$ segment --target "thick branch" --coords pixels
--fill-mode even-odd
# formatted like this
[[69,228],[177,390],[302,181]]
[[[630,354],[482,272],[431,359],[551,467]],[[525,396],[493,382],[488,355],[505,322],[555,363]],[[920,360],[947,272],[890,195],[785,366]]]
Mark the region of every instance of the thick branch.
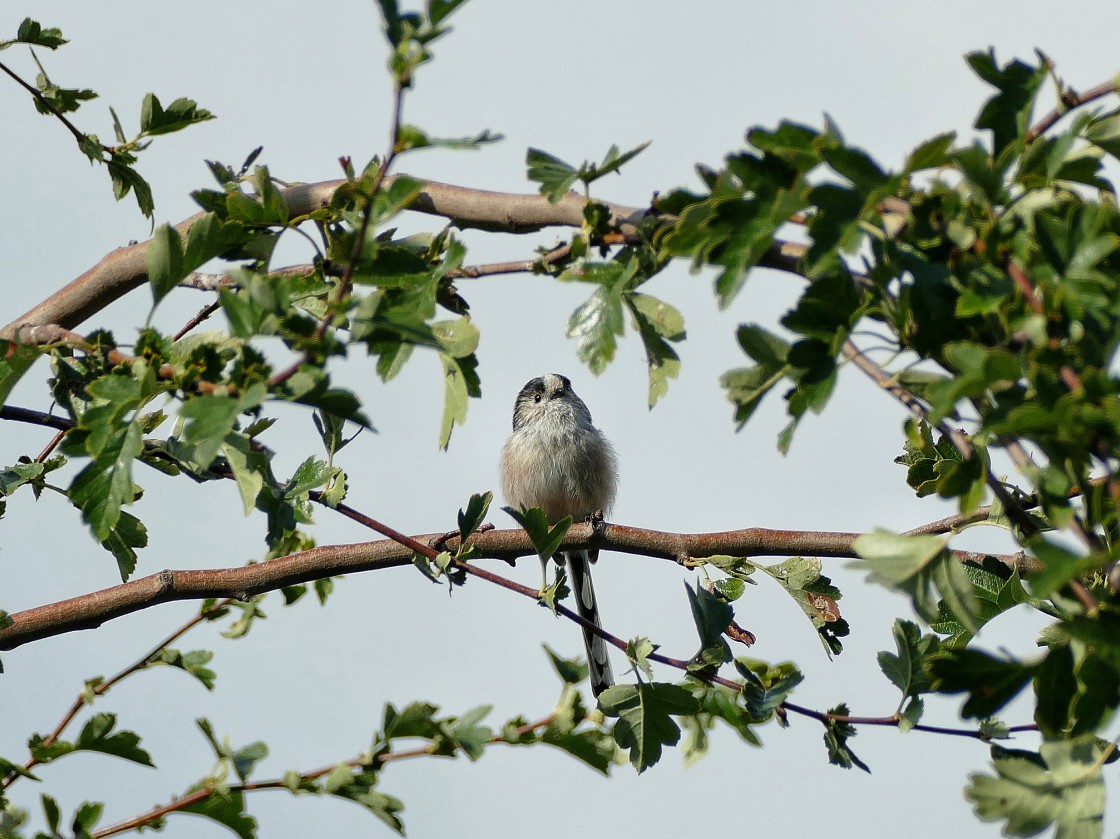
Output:
[[[232,568],[200,570],[166,570],[113,587],[12,614],[12,625],[0,631],[0,649],[10,650],[33,641],[78,630],[95,628],[109,620],[160,604],[180,600],[229,597],[241,600],[268,591],[329,576],[410,565],[413,550],[391,539],[370,542],[321,547],[264,563]],[[607,524],[598,536],[590,524],[573,525],[559,547],[565,551],[592,548],[671,560],[683,564],[689,559],[716,555],[856,557],[852,544],[860,533],[786,531],[754,528],[719,533],[679,534]],[[526,532],[519,529],[476,533],[471,540],[483,557],[511,561],[535,552]],[[994,558],[1027,574],[1034,568],[1033,560],[1022,554],[998,555]],[[414,537],[419,542],[456,551],[458,544],[457,536],[440,545],[443,533]],[[959,551],[953,553],[963,561],[981,562],[987,554]]]
[[[446,218],[458,226],[516,233],[532,232],[548,226],[579,227],[582,223],[583,198],[571,192],[555,205],[539,194],[500,193],[428,181],[411,206],[412,210]],[[18,327],[26,325],[55,324],[72,329],[128,292],[147,282],[146,255],[150,240],[114,250],[78,278],[0,330],[0,337],[9,338]],[[327,206],[336,190],[347,181],[335,180],[289,187],[282,191],[293,218]],[[634,233],[636,223],[648,212],[640,208],[609,204],[613,226],[621,233]],[[199,212],[174,226],[184,237],[192,224],[205,215]],[[386,176],[385,187],[392,183],[394,176]]]

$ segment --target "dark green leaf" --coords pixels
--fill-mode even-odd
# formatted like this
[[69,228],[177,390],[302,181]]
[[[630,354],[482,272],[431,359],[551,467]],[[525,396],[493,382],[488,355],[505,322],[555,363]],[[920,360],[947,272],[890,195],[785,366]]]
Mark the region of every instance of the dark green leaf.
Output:
[[558,203],[577,180],[578,174],[575,168],[550,154],[539,149],[529,148],[526,156],[527,176],[529,180],[540,184],[540,194],[547,196],[550,202]]
[[573,521],[570,515],[550,527],[547,516],[540,507],[517,510],[511,507],[501,508],[514,519],[525,530],[542,560],[548,560],[554,556]]
[[482,523],[488,511],[489,506],[493,498],[493,493],[487,492],[480,494],[472,494],[465,510],[460,509],[458,516],[458,525],[461,542],[465,543],[469,536],[475,532]]
[[21,43],[53,49],[68,43],[63,37],[60,29],[51,27],[45,28],[38,22],[29,18],[25,18],[20,25],[14,40],[0,42],[0,49],[4,49],[15,43]]
[[963,717],[980,719],[992,716],[1024,688],[1034,675],[1037,667],[1008,659],[998,659],[978,650],[943,648],[941,654],[931,659],[929,669],[934,678],[933,689],[941,693],[959,693],[966,691],[969,695],[961,711]]
[[[845,721],[829,718],[827,722],[824,737],[829,757],[829,762],[842,768],[849,769],[855,766],[870,774],[870,768],[854,754],[847,742],[858,733],[854,725]],[[848,706],[843,703],[829,710],[829,713],[844,717],[849,714]]]
[[229,829],[241,839],[256,839],[257,824],[254,818],[246,813],[243,793],[237,792],[221,792],[216,790],[200,801],[188,805],[180,809],[179,812],[199,815],[212,820]]
[[693,617],[701,641],[700,649],[689,662],[689,670],[701,676],[712,675],[721,664],[731,660],[732,656],[724,635],[734,616],[732,608],[726,601],[705,589],[698,579],[695,591],[686,584],[686,588]]
[[696,714],[700,704],[690,691],[680,686],[662,683],[638,683],[633,685],[615,685],[604,691],[599,698],[600,708],[607,717],[619,718],[614,728],[614,737],[619,746],[629,752],[630,762],[640,774],[658,762],[664,745],[676,745],[680,737],[680,729],[671,716]]

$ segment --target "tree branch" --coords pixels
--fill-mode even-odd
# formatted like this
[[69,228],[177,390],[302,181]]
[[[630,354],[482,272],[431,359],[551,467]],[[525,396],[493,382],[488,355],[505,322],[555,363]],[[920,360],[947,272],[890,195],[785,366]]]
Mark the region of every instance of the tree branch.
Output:
[[[109,620],[163,603],[184,600],[228,597],[244,601],[253,595],[325,577],[411,565],[413,549],[392,538],[370,542],[320,547],[262,563],[240,567],[199,570],[165,570],[109,588],[11,614],[12,625],[0,631],[0,649],[9,650],[37,640],[79,630],[95,628]],[[791,531],[754,528],[719,533],[681,534],[607,524],[598,535],[590,524],[576,524],[568,532],[559,548],[564,551],[594,548],[685,563],[690,559],[716,555],[856,557],[852,543],[861,533]],[[520,529],[476,533],[470,541],[484,557],[509,561],[536,553],[526,533]],[[1038,564],[1021,553],[1012,555],[994,555],[996,559],[1029,575]],[[444,534],[427,534],[413,538],[423,546],[440,546],[454,553],[459,543],[457,536],[444,542]],[[978,562],[991,555],[964,551],[953,552],[960,560]]]
[[[494,192],[428,181],[410,207],[414,211],[445,218],[458,227],[517,233],[533,232],[549,226],[580,227],[583,221],[584,198],[571,192],[554,205],[543,195]],[[146,255],[150,240],[113,250],[87,271],[0,330],[0,338],[10,338],[19,327],[52,323],[71,329],[124,295],[147,282]],[[302,216],[328,206],[335,191],[348,182],[343,179],[289,187],[281,190],[292,217]],[[613,228],[626,235],[636,234],[636,225],[649,212],[644,209],[608,203]],[[198,213],[173,226],[184,238],[192,225],[207,214]],[[390,186],[395,176],[387,175],[384,182],[385,189]]]

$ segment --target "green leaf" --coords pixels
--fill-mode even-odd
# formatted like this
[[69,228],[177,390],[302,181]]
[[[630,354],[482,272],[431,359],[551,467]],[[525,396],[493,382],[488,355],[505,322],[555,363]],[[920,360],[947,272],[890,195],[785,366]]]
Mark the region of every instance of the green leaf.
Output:
[[928,671],[928,663],[931,657],[940,650],[940,641],[933,635],[922,636],[919,627],[911,621],[895,620],[892,632],[898,653],[894,654],[885,651],[878,654],[878,663],[883,673],[902,693],[904,697],[912,697],[932,691],[932,679]]
[[731,660],[732,656],[730,648],[723,636],[734,617],[732,608],[726,601],[704,588],[698,579],[695,590],[685,584],[693,617],[701,642],[700,649],[689,662],[689,672],[703,677],[713,675],[720,665]]
[[411,151],[427,148],[441,148],[455,150],[476,150],[487,144],[498,142],[505,138],[500,134],[492,134],[489,130],[485,130],[476,135],[458,138],[438,138],[432,137],[416,126],[405,124],[400,126],[398,134],[398,151]]
[[676,342],[685,339],[684,318],[676,308],[652,296],[634,292],[624,296],[624,300],[634,320],[634,326],[642,340],[646,353],[649,382],[649,408],[653,407],[661,397],[667,393],[669,380],[678,377],[681,364],[678,355],[667,342]]
[[214,790],[210,795],[203,799],[181,808],[178,812],[193,814],[208,818],[229,829],[241,839],[256,839],[257,824],[254,818],[246,813],[243,793],[239,792]]
[[1035,670],[1033,684],[1036,697],[1035,720],[1043,737],[1049,740],[1061,739],[1064,733],[1072,727],[1074,703],[1078,693],[1078,685],[1075,672],[1073,652],[1068,644],[1061,644],[1051,648],[1045,657]]
[[1030,550],[1043,564],[1043,569],[1029,578],[1029,586],[1032,594],[1042,599],[1050,596],[1075,577],[1080,577],[1097,568],[1101,563],[1100,557],[1079,555],[1039,535],[1028,542]]
[[187,421],[184,431],[184,439],[195,446],[194,460],[204,466],[209,466],[214,460],[233,428],[238,416],[242,411],[240,399],[224,395],[207,395],[197,397],[184,402],[180,409],[180,415]]
[[147,218],[152,218],[154,211],[154,206],[150,184],[129,164],[121,160],[118,155],[114,155],[106,164],[113,186],[115,196],[118,201],[123,199],[131,191],[134,195],[139,208]]
[[433,715],[439,710],[434,704],[422,702],[412,702],[399,712],[392,704],[386,704],[383,711],[382,732],[376,739],[388,743],[394,738],[417,737],[431,739],[440,732]]
[[185,653],[169,648],[163,648],[153,661],[153,665],[165,665],[179,669],[193,676],[200,681],[207,690],[213,690],[216,674],[206,666],[213,658],[213,652],[206,650],[196,650]]
[[194,100],[183,98],[175,99],[165,110],[154,93],[147,93],[143,101],[141,111],[141,133],[151,136],[179,131],[193,124],[213,119],[214,115],[205,109],[199,108]]
[[113,733],[117,718],[115,714],[107,713],[100,713],[92,716],[83,727],[77,738],[72,742],[58,740],[48,746],[43,745],[43,739],[37,735],[33,736],[29,742],[29,749],[33,757],[44,763],[54,760],[64,755],[79,751],[90,751],[103,753],[148,766],[154,766],[150,756],[146,751],[139,747],[140,737],[132,731],[123,730]]
[[232,765],[236,773],[243,783],[247,780],[258,763],[268,756],[269,751],[267,745],[260,741],[256,741],[233,752],[229,756]]
[[156,228],[147,248],[145,257],[149,281],[153,295],[153,308],[190,272],[184,269],[184,257],[183,244],[179,233],[167,223]]
[[818,558],[793,557],[778,564],[769,566],[761,565],[755,566],[776,581],[797,604],[812,623],[830,656],[841,653],[843,648],[840,638],[849,634],[848,625],[841,616],[837,600],[843,596],[827,576],[821,573],[821,562]]
[[794,688],[804,680],[804,675],[791,664],[771,667],[757,661],[746,659],[736,659],[735,664],[736,668],[744,678],[742,693],[746,709],[754,721],[761,722],[768,720],[792,692]]
[[541,735],[541,742],[562,750],[606,777],[614,763],[616,748],[614,741],[607,733],[594,729],[588,729],[580,731],[560,731],[550,727]]
[[596,165],[584,165],[580,170],[579,179],[588,185],[592,182],[606,175],[617,171],[626,163],[646,149],[651,142],[648,141],[620,154],[616,144],[610,147],[602,162]]
[[991,752],[996,777],[978,773],[972,775],[965,793],[980,820],[1002,822],[1005,835],[1028,836],[1038,834],[1052,825],[1057,825],[1056,836],[1062,839],[1087,839],[1101,836],[1106,794],[1099,760],[1101,748],[1095,738],[1082,738],[1078,740],[1044,742],[1039,753],[1007,749],[993,745]]
[[147,529],[139,519],[127,512],[121,510],[119,517],[108,538],[101,543],[103,547],[114,555],[123,582],[127,581],[135,570],[137,559],[136,548],[146,547],[148,543]]
[[979,603],[970,579],[958,560],[945,547],[949,537],[937,536],[902,536],[877,528],[873,533],[860,536],[852,545],[867,564],[853,563],[852,567],[865,567],[869,572],[869,581],[909,594],[916,612],[929,622],[935,621],[939,613],[938,594],[955,618],[974,634],[978,626]]
[[481,398],[481,387],[477,371],[477,358],[473,353],[464,357],[457,357],[441,351],[439,355],[443,372],[444,386],[444,407],[440,431],[440,447],[444,449],[448,447],[454,426],[465,422],[467,414],[469,398]]
[[265,474],[268,467],[268,458],[264,453],[251,447],[249,439],[242,434],[230,433],[220,449],[232,469],[242,502],[245,515],[251,513],[264,486]]
[[28,17],[23,20],[19,26],[15,39],[11,41],[0,41],[0,51],[16,43],[20,43],[47,48],[53,50],[69,42],[63,38],[60,28],[45,28],[38,22]]
[[993,139],[993,155],[998,156],[1008,145],[1017,140],[1021,143],[1028,126],[1034,101],[1038,91],[1048,72],[1048,68],[1044,62],[1037,67],[1032,67],[1019,61],[1012,62],[1001,68],[996,64],[994,49],[986,53],[974,52],[967,56],[967,62],[981,79],[1000,91],[987,102],[975,122],[975,128],[992,130]]
[[494,736],[493,729],[477,724],[492,711],[492,706],[486,705],[477,707],[466,712],[454,720],[448,729],[449,738],[457,748],[461,749],[470,761],[476,761],[481,757],[485,747]]
[[546,645],[543,645],[553,667],[566,686],[580,684],[587,679],[589,671],[589,665],[581,658],[571,659],[563,658]]
[[338,474],[340,469],[314,457],[310,456],[297,467],[289,480],[284,486],[284,494],[287,499],[294,499],[306,495],[309,491],[325,484]]
[[17,344],[0,338],[0,406],[5,404],[9,395],[22,376],[29,370],[32,365],[41,355],[39,348]]
[[578,173],[575,168],[546,152],[530,147],[526,153],[527,179],[540,184],[539,190],[541,194],[547,196],[551,203],[558,203],[578,179]]
[[742,429],[768,393],[791,373],[793,367],[787,362],[790,344],[756,324],[742,324],[737,331],[737,339],[744,353],[759,363],[752,367],[729,371],[721,376],[720,383],[727,392],[727,397],[735,406],[735,419],[738,431]]
[[948,152],[956,138],[955,132],[948,132],[936,136],[926,141],[913,150],[908,157],[904,167],[904,172],[909,173],[932,168],[940,168],[949,162]]
[[615,740],[621,748],[628,751],[631,764],[640,773],[656,764],[660,759],[663,745],[675,746],[680,737],[680,729],[671,716],[695,714],[699,709],[699,701],[686,688],[673,684],[640,682],[634,685],[615,685],[604,691],[599,698],[600,708],[606,716],[618,719],[613,731]]
[[480,494],[472,494],[465,510],[461,509],[458,514],[458,526],[461,543],[465,543],[470,536],[480,527],[487,513],[493,497],[492,491]]
[[604,371],[614,358],[617,347],[617,337],[623,335],[622,293],[625,283],[633,273],[634,266],[627,267],[619,265],[589,299],[577,308],[569,318],[566,333],[568,337],[577,339],[577,354],[593,373],[598,374]]
[[550,527],[547,516],[540,507],[515,509],[511,507],[501,508],[514,519],[527,533],[542,561],[553,558],[574,519],[569,515]]
[[[849,769],[855,766],[870,774],[870,768],[861,760],[857,757],[850,747],[848,741],[858,733],[854,725],[845,721],[829,718],[825,724],[826,729],[824,739],[828,752],[830,764],[836,765],[842,768]],[[830,714],[845,716],[849,715],[849,707],[845,704],[841,704],[829,710]]]
[[961,711],[962,717],[980,719],[992,716],[1023,689],[1035,674],[1036,666],[1005,658],[999,659],[978,650],[943,648],[940,654],[930,660],[929,669],[934,678],[933,689],[940,693],[969,693],[968,697]]
[[[404,836],[404,825],[398,815],[404,808],[403,802],[392,796],[377,792],[374,788],[377,781],[377,773],[373,771],[354,772],[347,767],[339,767],[339,776],[334,778],[329,792],[334,795],[354,802],[360,805],[397,833]],[[343,774],[344,770],[350,772],[347,779]]]
[[134,501],[135,489],[131,475],[132,461],[143,449],[142,431],[137,422],[133,421],[123,428],[110,431],[94,460],[76,475],[69,488],[70,499],[82,512],[83,516],[98,541],[103,542],[109,539],[120,518],[122,504]]

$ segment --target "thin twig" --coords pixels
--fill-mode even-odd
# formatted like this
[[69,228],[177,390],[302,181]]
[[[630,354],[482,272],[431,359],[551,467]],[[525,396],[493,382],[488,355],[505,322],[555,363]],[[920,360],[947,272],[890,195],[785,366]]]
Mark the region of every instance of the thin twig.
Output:
[[174,334],[173,340],[177,341],[204,321],[221,308],[221,301],[216,301],[203,309]]
[[[207,787],[190,793],[167,804],[156,807],[144,813],[90,834],[91,839],[101,839],[141,828],[168,815],[204,801],[216,793],[215,789]],[[222,789],[232,793],[240,793],[274,789],[291,789],[290,781],[284,778],[230,785]],[[378,755],[373,758],[378,765],[401,760],[433,755],[433,746],[426,746]],[[304,782],[314,781],[331,773],[340,765],[356,768],[366,765],[366,757],[360,756],[301,774],[300,779]],[[555,713],[541,719],[515,727],[513,742],[539,729],[546,728],[555,721]],[[487,742],[490,746],[511,742],[511,738],[504,734],[495,734]]]
[[[36,88],[24,80],[0,61],[0,69],[15,81],[36,99],[36,101],[52,113],[74,136],[80,148],[84,149],[89,139],[87,135],[79,129],[60,111],[55,107],[53,103]],[[103,144],[100,148],[105,151],[109,151]]]
[[[92,689],[93,696],[102,696],[118,683],[130,675],[150,665],[161,652],[187,632],[216,612],[227,607],[231,601],[227,599],[218,602],[204,610],[178,628],[144,655],[108,679],[102,682]],[[54,744],[88,701],[83,693],[78,696],[60,721],[41,743],[44,748]],[[0,789],[7,790],[21,775],[14,770],[0,781]],[[27,772],[42,762],[32,755],[22,766]]]
[[1025,139],[1028,144],[1033,142],[1045,132],[1055,125],[1061,118],[1076,108],[1117,91],[1116,82],[1110,81],[1096,86],[1082,93],[1064,97],[1062,103],[1036,123],[1025,135]]

